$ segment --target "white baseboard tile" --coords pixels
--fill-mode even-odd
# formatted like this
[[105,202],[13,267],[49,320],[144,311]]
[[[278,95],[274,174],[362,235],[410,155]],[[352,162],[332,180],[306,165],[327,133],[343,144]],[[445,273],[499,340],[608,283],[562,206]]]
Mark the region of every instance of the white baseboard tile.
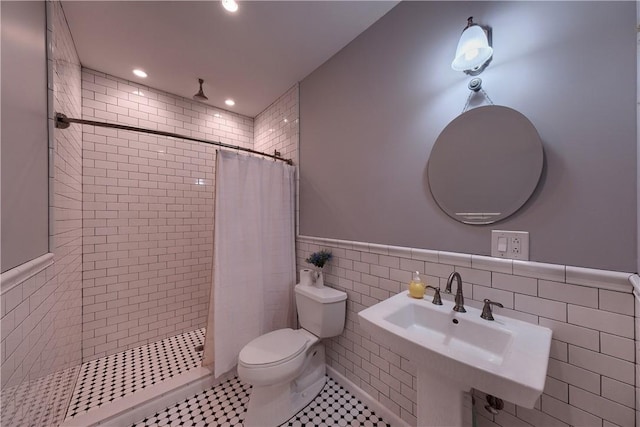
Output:
[[211,370],[203,367],[198,367],[160,383],[92,410],[84,414],[66,420],[60,427],[93,426],[121,426],[130,425],[180,402],[185,399],[227,380],[235,375],[235,370],[225,374],[216,380]]
[[360,400],[371,410],[381,417],[393,427],[409,427],[409,425],[399,417],[351,381],[345,377],[333,368],[327,365],[327,374],[335,381],[346,389],[353,395]]

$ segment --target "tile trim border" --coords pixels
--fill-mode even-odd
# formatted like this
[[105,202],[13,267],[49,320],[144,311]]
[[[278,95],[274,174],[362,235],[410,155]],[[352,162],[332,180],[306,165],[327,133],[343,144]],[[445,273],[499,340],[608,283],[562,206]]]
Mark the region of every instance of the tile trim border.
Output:
[[414,248],[408,248],[361,242],[340,240],[310,236],[298,235],[296,240],[321,245],[328,245],[378,254],[398,256],[457,266],[463,266],[477,269],[564,282],[595,288],[627,293],[631,293],[635,282],[640,295],[640,279],[637,273],[622,272],[536,262],[532,261],[517,261],[478,255],[447,252]]
[[[633,289],[633,293],[636,298],[639,304],[640,302],[640,276],[637,274],[633,274],[629,279],[632,285]],[[640,319],[640,313],[637,313],[637,315]]]
[[22,283],[48,267],[54,263],[54,253],[48,253],[11,269],[5,272],[0,275],[0,294],[4,294],[16,286]]

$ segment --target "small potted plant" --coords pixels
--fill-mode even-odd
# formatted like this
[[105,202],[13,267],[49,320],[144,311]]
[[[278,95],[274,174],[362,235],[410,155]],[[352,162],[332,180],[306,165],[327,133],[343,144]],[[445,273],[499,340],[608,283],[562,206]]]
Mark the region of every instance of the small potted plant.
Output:
[[322,270],[324,266],[332,257],[331,252],[326,250],[320,250],[322,251],[312,253],[305,261],[313,265],[317,268],[314,278],[314,283],[316,287],[323,287],[324,285],[323,271]]

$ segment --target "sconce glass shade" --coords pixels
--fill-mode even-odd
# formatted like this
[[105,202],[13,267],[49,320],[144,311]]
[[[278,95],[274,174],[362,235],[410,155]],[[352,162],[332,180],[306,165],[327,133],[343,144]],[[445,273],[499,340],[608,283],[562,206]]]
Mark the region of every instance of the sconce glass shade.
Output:
[[465,71],[476,70],[483,66],[492,56],[493,50],[489,45],[487,35],[480,25],[472,25],[464,30],[457,46],[455,58],[452,63],[452,69],[458,71]]

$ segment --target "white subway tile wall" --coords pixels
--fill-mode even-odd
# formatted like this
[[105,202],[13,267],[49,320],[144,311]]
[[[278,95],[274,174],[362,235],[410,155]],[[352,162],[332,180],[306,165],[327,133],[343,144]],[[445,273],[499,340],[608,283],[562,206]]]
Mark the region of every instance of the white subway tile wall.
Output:
[[296,84],[275,101],[266,109],[255,117],[254,140],[254,149],[260,151],[273,155],[275,150],[279,151],[284,158],[291,159],[296,164],[298,164],[298,149],[299,127],[298,104],[298,85]]
[[[297,84],[289,89],[266,109],[255,117],[254,138],[254,149],[274,155],[274,151],[278,151],[282,157],[292,160],[295,166],[299,164],[299,111],[298,109],[299,85]],[[299,184],[299,174],[296,174],[296,195],[298,194]],[[296,218],[298,218],[299,208],[298,199],[296,196]],[[298,232],[298,225],[296,221],[296,232]]]
[[[401,250],[370,244],[301,237],[297,241],[297,262],[299,268],[309,267],[303,260],[311,253],[321,249],[330,249],[334,257],[325,269],[325,283],[348,293],[346,329],[341,336],[327,341],[327,363],[411,425],[416,425],[416,382],[414,365],[360,329],[357,315],[359,311],[405,289],[410,278],[410,272],[417,270],[426,275],[428,283],[442,286],[450,272],[459,271],[462,276],[467,305],[479,306],[483,298],[492,298],[505,305],[505,309],[495,308],[495,315],[513,316],[548,327],[554,332],[545,391],[534,410],[521,408],[507,402],[505,410],[496,417],[484,411],[484,395],[478,390],[475,409],[479,425],[508,427],[521,425],[548,426],[586,425],[593,426],[616,425],[626,427],[634,427],[636,414],[634,347],[634,315],[631,288],[615,283],[606,285],[610,290],[601,290],[588,286],[581,275],[578,283],[560,280],[564,275],[564,265],[543,265],[539,275],[533,263],[514,265],[514,274],[506,274],[504,263],[483,260],[481,269],[468,268],[467,258],[430,251],[428,263],[415,258],[419,250]],[[394,252],[402,255],[388,255]]]
[[[55,354],[55,363],[44,371],[48,374],[63,368],[67,368],[81,363],[82,283],[82,157],[82,131],[78,126],[64,130],[54,130],[54,148],[53,195],[50,199],[50,216],[52,225],[50,246],[54,254],[56,276],[59,283],[54,292],[59,307],[55,308],[56,316],[52,331],[53,340],[60,349],[53,352],[43,352],[43,359],[49,359]],[[54,129],[52,121],[56,112],[61,112],[70,116],[78,116],[81,112],[81,101],[80,64],[60,1],[49,2],[53,20],[52,37],[53,35],[52,56],[54,111],[50,111],[50,129]]]
[[81,111],[80,65],[60,2],[47,2],[47,36],[50,47],[47,63],[49,74],[54,80],[48,84],[49,97],[50,219],[50,250],[54,255],[54,263],[40,272],[9,290],[2,298],[1,345],[2,425],[54,425],[64,417],[65,406],[71,393],[81,355],[82,282],[81,277],[82,223],[81,129],[77,127],[62,131],[54,130],[53,121],[54,111],[77,117]]
[[[216,147],[204,143],[83,125],[83,335],[82,340],[83,362],[205,326],[212,270],[215,168]],[[92,70],[82,69],[83,118],[161,130],[253,149],[253,119],[156,90]]]

